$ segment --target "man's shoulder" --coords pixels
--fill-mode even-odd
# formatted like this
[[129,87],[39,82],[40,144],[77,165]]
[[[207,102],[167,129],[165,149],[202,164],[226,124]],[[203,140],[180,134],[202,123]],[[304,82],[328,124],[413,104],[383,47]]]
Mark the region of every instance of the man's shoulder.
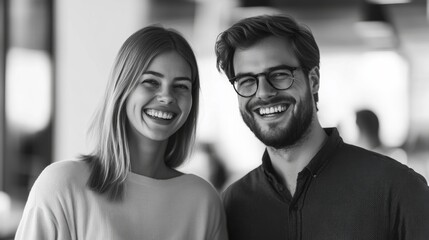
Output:
[[345,143],[343,146],[335,156],[337,164],[357,174],[369,177],[377,177],[381,179],[385,182],[390,179],[394,181],[406,178],[409,178],[426,183],[424,177],[417,173],[407,165],[403,164],[388,156],[372,151],[353,145]]
[[369,165],[373,167],[378,167],[376,166],[381,165],[384,167],[389,166],[395,168],[400,168],[401,164],[397,164],[397,161],[395,161],[389,157],[385,155],[363,148],[358,146],[346,143],[343,143],[341,147],[335,152],[333,156],[342,160],[350,163],[347,164],[353,163],[361,165]]
[[246,193],[252,192],[256,192],[258,191],[254,191],[256,187],[257,189],[265,180],[263,179],[265,179],[262,165],[260,165],[243,176],[228,186],[224,192],[221,194],[225,201],[225,198],[231,197],[232,195],[239,196],[243,196],[247,195]]
[[240,187],[252,185],[252,183],[258,182],[264,175],[263,174],[263,169],[262,165],[259,165],[259,166],[246,173],[246,174],[234,182],[229,186],[229,188],[234,187]]

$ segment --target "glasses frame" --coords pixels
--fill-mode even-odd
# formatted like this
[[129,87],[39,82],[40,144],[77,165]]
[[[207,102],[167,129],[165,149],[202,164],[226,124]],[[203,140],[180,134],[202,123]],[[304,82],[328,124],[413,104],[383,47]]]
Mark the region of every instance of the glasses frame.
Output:
[[[257,92],[259,88],[259,76],[264,76],[266,81],[268,82],[271,87],[277,90],[286,90],[293,86],[295,80],[294,71],[295,71],[302,68],[300,67],[295,67],[284,65],[280,66],[282,67],[276,67],[275,69],[271,69],[267,71],[261,72],[257,74],[252,74],[250,73],[234,77],[230,79],[229,80],[233,87],[236,93],[241,96],[244,97],[248,98],[254,96]],[[274,86],[271,82],[269,78],[269,74],[273,72],[281,69],[285,69],[291,71],[292,75],[292,81],[290,85],[288,87],[284,88],[278,88]],[[254,93],[250,95],[244,95],[240,94],[236,88],[234,83],[238,77],[244,77],[242,76],[247,76],[252,77],[256,79],[256,88]]]

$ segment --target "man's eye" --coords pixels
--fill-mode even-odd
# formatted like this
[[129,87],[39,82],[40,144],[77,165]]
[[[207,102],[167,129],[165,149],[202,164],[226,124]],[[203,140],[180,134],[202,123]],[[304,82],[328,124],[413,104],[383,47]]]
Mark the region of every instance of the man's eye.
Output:
[[243,77],[238,79],[237,78],[237,82],[238,86],[244,86],[253,85],[256,81],[256,79],[252,77]]
[[280,72],[275,72],[271,73],[269,77],[271,78],[269,79],[279,80],[288,78],[292,77],[292,74],[289,72],[284,72],[278,71]]

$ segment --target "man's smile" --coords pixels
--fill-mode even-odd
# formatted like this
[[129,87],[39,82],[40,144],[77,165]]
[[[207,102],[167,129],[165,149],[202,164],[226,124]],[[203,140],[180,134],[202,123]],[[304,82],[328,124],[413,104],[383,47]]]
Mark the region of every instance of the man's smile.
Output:
[[287,110],[289,106],[290,105],[283,104],[280,104],[276,105],[267,107],[263,107],[255,109],[254,111],[261,116],[267,116],[275,114],[278,114],[283,112]]

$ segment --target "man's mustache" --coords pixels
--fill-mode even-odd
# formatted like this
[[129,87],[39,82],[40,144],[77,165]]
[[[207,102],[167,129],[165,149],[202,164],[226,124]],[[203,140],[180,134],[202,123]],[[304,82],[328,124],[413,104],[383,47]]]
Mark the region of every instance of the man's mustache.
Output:
[[251,100],[247,105],[248,110],[258,108],[269,105],[273,105],[281,103],[294,104],[296,103],[296,100],[293,98],[289,96],[276,96],[267,100],[259,99]]

